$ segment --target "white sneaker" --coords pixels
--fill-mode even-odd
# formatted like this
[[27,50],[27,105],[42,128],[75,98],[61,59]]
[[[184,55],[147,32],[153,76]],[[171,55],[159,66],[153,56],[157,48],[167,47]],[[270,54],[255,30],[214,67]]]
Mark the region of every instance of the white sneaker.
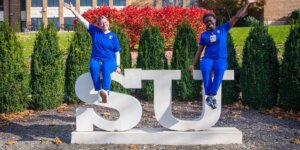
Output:
[[99,92],[103,103],[107,103],[108,99],[108,91],[101,89],[100,92]]
[[99,91],[97,91],[93,88],[89,93],[92,95],[95,95],[99,93]]
[[97,92],[97,99],[99,103],[102,103],[102,99],[100,95],[100,91],[98,94]]

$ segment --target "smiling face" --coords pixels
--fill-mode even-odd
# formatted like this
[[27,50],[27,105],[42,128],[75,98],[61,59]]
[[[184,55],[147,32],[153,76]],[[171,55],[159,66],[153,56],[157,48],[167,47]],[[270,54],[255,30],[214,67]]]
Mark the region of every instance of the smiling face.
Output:
[[209,30],[213,30],[216,26],[216,19],[212,16],[208,16],[204,18],[204,24],[206,25],[206,29]]
[[109,30],[109,22],[107,18],[103,16],[99,17],[98,21],[98,25],[100,29],[104,32]]

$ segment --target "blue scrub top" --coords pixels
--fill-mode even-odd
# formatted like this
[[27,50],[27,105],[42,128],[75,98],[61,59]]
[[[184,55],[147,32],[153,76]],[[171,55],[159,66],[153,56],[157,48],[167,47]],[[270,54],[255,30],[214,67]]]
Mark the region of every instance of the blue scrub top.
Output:
[[222,25],[217,27],[212,31],[207,30],[201,34],[199,42],[199,45],[206,47],[205,50],[204,56],[203,58],[217,59],[222,58],[227,58],[227,36],[229,31],[231,27],[229,22],[223,24]]
[[91,24],[89,24],[89,27],[88,32],[90,33],[92,41],[92,51],[91,58],[94,59],[101,61],[116,61],[115,55],[115,51],[116,52],[120,51],[120,45],[117,36],[112,32],[110,32],[106,34],[99,28]]

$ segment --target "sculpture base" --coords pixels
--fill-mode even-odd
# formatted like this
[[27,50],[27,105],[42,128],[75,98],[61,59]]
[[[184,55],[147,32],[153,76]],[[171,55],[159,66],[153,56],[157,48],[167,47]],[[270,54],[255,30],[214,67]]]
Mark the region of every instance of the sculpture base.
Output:
[[163,128],[139,128],[133,129],[123,132],[110,132],[104,131],[82,132],[72,132],[71,143],[84,144],[110,144],[108,143],[117,144],[147,144],[170,145],[192,145],[207,144],[211,145],[218,144],[242,144],[242,132],[235,128],[231,127],[215,127],[204,131],[173,131]]

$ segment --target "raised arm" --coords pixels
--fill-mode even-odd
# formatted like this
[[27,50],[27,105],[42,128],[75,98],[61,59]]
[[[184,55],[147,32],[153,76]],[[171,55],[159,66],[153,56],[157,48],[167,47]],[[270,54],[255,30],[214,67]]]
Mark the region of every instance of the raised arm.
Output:
[[233,27],[239,19],[245,15],[249,6],[251,3],[254,3],[258,0],[247,0],[246,4],[237,12],[235,16],[233,16],[230,20],[230,26]]
[[194,57],[192,65],[190,65],[189,70],[192,74],[193,73],[194,67],[198,61],[203,51],[204,47],[200,45],[198,48],[198,51],[196,53],[195,57]]
[[64,3],[64,7],[70,10],[75,16],[76,17],[80,20],[81,24],[82,22],[83,24],[86,28],[87,29],[89,29],[89,22],[85,19],[76,11],[71,2],[68,4],[69,3]]

